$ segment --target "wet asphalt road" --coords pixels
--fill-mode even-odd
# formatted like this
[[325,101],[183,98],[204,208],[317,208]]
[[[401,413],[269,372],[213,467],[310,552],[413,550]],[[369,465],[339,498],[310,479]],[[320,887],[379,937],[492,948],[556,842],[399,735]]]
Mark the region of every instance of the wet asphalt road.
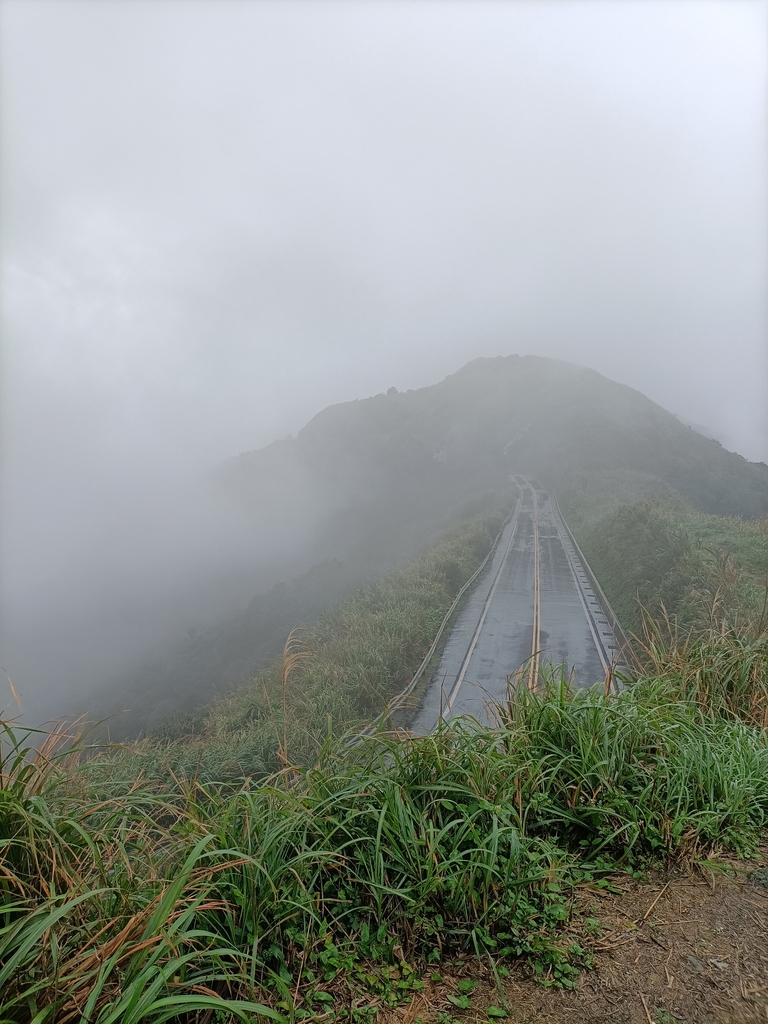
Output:
[[530,686],[538,679],[538,661],[565,664],[578,686],[587,686],[605,678],[607,667],[614,659],[619,646],[589,584],[582,564],[568,537],[558,511],[546,490],[528,478],[515,478],[521,491],[514,513],[506,527],[490,563],[460,612],[420,706],[409,724],[415,734],[430,733],[439,719],[461,714],[471,715],[483,722],[490,722],[493,714],[486,705],[505,698],[507,677],[522,666]]

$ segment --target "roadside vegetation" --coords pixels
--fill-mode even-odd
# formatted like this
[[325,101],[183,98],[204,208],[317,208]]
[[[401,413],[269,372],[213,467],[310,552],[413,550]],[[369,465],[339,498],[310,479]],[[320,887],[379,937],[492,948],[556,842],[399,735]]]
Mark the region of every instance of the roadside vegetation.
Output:
[[[33,756],[30,740],[4,722],[0,807],[0,989],[3,1021],[112,1022],[338,1019],[363,1021],[409,997],[458,953],[481,959],[501,978],[510,958],[523,958],[542,983],[568,986],[590,961],[589,947],[569,936],[573,887],[661,860],[689,860],[723,851],[749,855],[768,835],[768,637],[729,627],[680,640],[650,622],[646,640],[650,670],[615,696],[596,688],[574,692],[555,674],[539,695],[513,687],[494,730],[456,719],[425,739],[378,734],[351,748],[342,740],[327,739],[312,763],[295,763],[283,744],[286,766],[270,777],[233,777],[224,757],[221,780],[203,782],[194,768],[172,775],[126,774],[126,755],[105,750],[85,760],[55,734]],[[457,1010],[471,1005],[471,982],[455,997]]]
[[454,597],[490,550],[508,509],[498,507],[474,516],[440,538],[427,551],[397,571],[355,591],[308,628],[293,632],[284,658],[276,660],[245,685],[193,712],[170,717],[145,740],[128,746],[121,757],[127,775],[167,779],[169,772],[190,775],[207,782],[269,774],[288,764],[313,765],[329,736],[341,735],[376,718],[409,681],[427,651]]
[[655,618],[674,620],[680,630],[705,630],[725,622],[762,631],[768,623],[768,516],[756,519],[710,515],[696,509],[681,496],[638,474],[609,474],[593,481],[591,486],[567,492],[560,503],[579,544],[627,632],[642,632],[643,608]]

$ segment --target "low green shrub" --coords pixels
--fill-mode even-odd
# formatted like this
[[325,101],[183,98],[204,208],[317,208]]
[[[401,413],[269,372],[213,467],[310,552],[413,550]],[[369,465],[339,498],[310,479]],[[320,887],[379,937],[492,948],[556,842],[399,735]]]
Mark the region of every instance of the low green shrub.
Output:
[[[586,557],[627,632],[643,633],[643,607],[655,618],[674,617],[684,629],[700,630],[722,625],[741,626],[760,632],[768,626],[768,518],[749,520],[707,514],[695,509],[678,495],[655,493],[650,484],[645,484],[651,500],[637,499],[643,492],[643,481],[633,480],[632,488],[611,476],[595,492],[574,490],[563,495],[562,508]],[[613,493],[608,483],[617,483],[619,493]]]

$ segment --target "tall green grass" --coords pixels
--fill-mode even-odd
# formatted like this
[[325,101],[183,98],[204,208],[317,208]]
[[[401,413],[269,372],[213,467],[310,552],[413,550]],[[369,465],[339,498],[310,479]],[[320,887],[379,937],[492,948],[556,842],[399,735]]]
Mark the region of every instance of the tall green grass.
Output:
[[642,480],[634,479],[622,489],[618,478],[619,493],[612,494],[605,480],[606,493],[573,491],[564,495],[563,509],[581,547],[626,630],[640,635],[643,628],[642,607],[648,610],[654,618],[674,617],[684,630],[722,627],[722,623],[759,632],[768,626],[768,517],[752,520],[704,514],[687,503],[679,495],[656,493],[648,483],[649,500],[642,500]]
[[262,782],[203,783],[196,766],[172,776],[135,776],[128,786],[124,761],[105,750],[84,761],[57,739],[40,750],[9,724],[3,725],[0,770],[0,1021],[114,1021],[213,1020],[303,1017],[332,1005],[364,1007],[403,996],[402,985],[417,985],[418,970],[460,951],[493,959],[524,956],[545,975],[567,984],[582,954],[559,941],[571,883],[655,858],[689,858],[725,849],[747,854],[765,837],[768,820],[768,735],[764,726],[768,653],[764,641],[731,632],[666,646],[661,629],[656,636],[656,669],[612,696],[598,689],[573,691],[554,673],[541,693],[512,687],[496,729],[456,719],[424,738],[379,734],[353,748],[328,738],[310,766],[290,762],[287,739],[277,740],[290,764]]
[[[120,799],[105,800],[91,789],[67,734],[59,733],[38,747],[36,736],[0,722],[0,1020],[17,1022],[72,1021],[127,1022],[162,1021],[195,1011],[223,1009],[245,1021],[254,1013],[278,1019],[282,1015],[243,996],[247,980],[241,951],[229,947],[219,931],[205,928],[205,915],[224,906],[214,883],[223,863],[236,861],[234,854],[218,851],[214,859],[207,854],[212,838],[187,825],[189,817],[178,794],[157,794],[138,784]],[[226,1000],[227,992],[237,992],[237,1001]]]
[[701,712],[715,719],[729,716],[759,728],[768,729],[768,628],[756,631],[723,623],[701,631],[682,631],[678,623],[667,617],[656,621],[646,614],[642,639],[638,641],[647,669],[647,679],[661,678],[681,699],[694,702]]
[[669,677],[646,676],[616,696],[606,696],[595,690],[570,693],[562,680],[552,681],[542,695],[516,694],[510,702],[504,721],[515,745],[525,748],[525,783],[521,783],[521,804],[526,810],[526,833],[553,839],[570,849],[605,855],[622,864],[658,852],[675,857],[688,857],[706,848],[728,848],[743,852],[756,848],[768,820],[768,739],[765,732],[712,705],[703,708],[694,693],[681,691]]

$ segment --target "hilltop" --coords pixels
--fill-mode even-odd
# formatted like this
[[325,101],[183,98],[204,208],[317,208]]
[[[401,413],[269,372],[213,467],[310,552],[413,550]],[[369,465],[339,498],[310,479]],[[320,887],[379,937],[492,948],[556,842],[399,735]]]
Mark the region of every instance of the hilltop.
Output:
[[277,503],[307,496],[324,515],[329,533],[342,532],[327,521],[332,517],[359,524],[366,515],[385,520],[419,500],[430,506],[433,497],[463,500],[487,488],[498,489],[511,471],[537,475],[555,488],[571,487],[596,474],[616,471],[643,475],[647,487],[655,479],[658,488],[678,492],[700,510],[711,514],[755,517],[768,513],[768,465],[752,463],[698,433],[636,390],[610,380],[592,370],[539,356],[478,358],[434,386],[402,393],[393,388],[385,394],[329,407],[318,414],[295,437],[237,457],[225,469],[226,482],[257,507],[268,493]]

